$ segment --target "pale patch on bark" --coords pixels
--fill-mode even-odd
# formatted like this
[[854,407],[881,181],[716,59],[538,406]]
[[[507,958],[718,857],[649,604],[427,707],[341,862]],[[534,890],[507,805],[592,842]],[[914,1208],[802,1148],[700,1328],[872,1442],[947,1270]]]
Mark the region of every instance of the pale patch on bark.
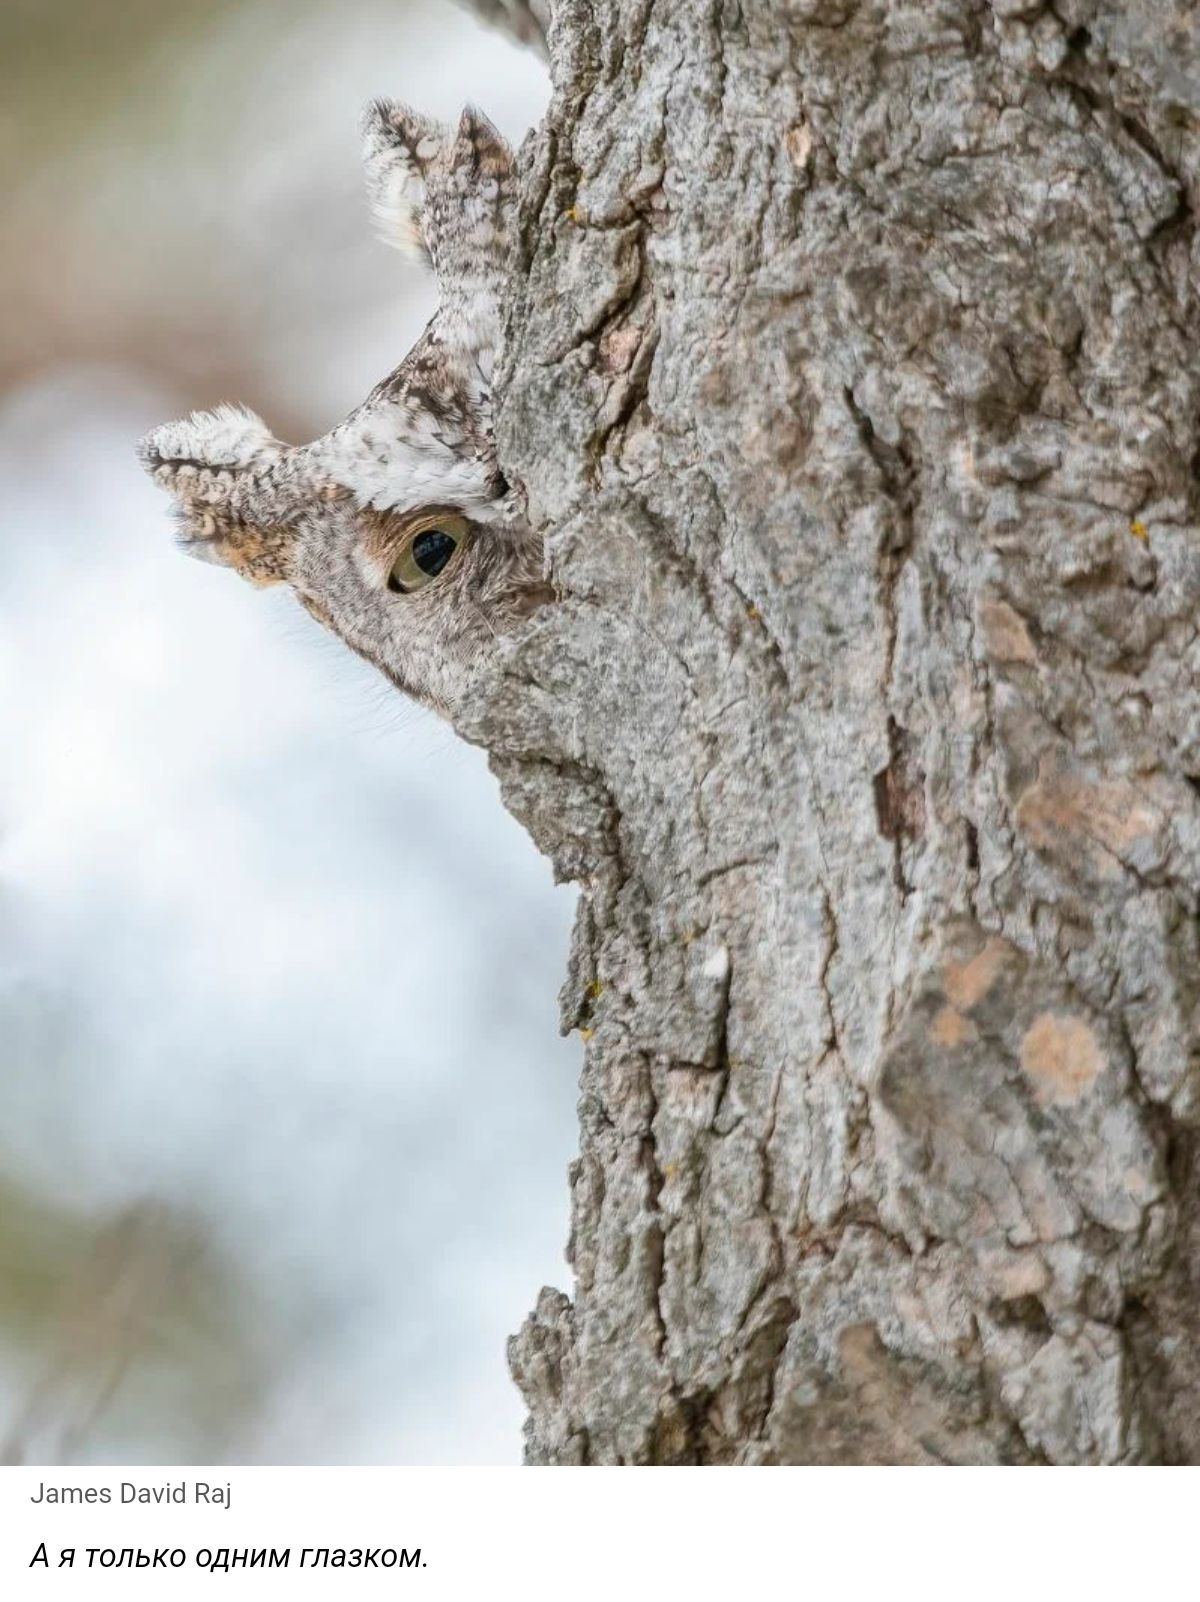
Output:
[[944,968],[943,981],[946,995],[954,1007],[967,1012],[988,994],[1002,970],[1007,954],[1005,942],[990,939],[979,954],[966,963],[948,962]]
[[946,1006],[939,1011],[934,1020],[930,1032],[930,1038],[937,1045],[953,1049],[977,1037],[973,1026],[955,1006]]
[[1089,1090],[1104,1067],[1104,1058],[1094,1034],[1081,1019],[1046,1013],[1036,1018],[1022,1039],[1020,1051],[1021,1067],[1034,1084],[1036,1097],[1041,1105],[1068,1105],[1078,1100]]
[[1072,858],[1085,853],[1098,873],[1109,877],[1119,874],[1132,849],[1144,840],[1152,840],[1163,824],[1163,815],[1146,803],[1138,788],[1125,780],[1092,780],[1055,762],[1021,795],[1015,810],[1015,822],[1036,847]]
[[1002,662],[1031,664],[1037,661],[1037,653],[1025,621],[1013,608],[1003,601],[985,601],[978,607],[978,619],[988,655],[995,661]]

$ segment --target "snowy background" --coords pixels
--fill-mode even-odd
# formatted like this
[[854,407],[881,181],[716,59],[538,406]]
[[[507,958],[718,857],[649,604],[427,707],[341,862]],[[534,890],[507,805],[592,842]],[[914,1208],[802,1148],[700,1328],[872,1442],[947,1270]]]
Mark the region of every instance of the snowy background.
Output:
[[369,96],[391,93],[447,118],[473,100],[518,141],[548,93],[540,66],[447,5],[386,0],[151,6],[143,0],[28,0],[0,22],[7,258],[0,270],[0,521],[0,1456],[34,1462],[515,1462],[522,1410],[502,1350],[545,1282],[563,1283],[567,1164],[573,1148],[577,1045],[557,1038],[555,1004],[573,903],[503,809],[481,755],[400,699],[282,595],[261,593],[174,550],[163,497],[139,474],[131,445],[147,426],[227,397],[247,400],[286,438],[312,437],[334,423],[403,355],[432,307],[421,273],[372,239],[357,166],[357,114]]

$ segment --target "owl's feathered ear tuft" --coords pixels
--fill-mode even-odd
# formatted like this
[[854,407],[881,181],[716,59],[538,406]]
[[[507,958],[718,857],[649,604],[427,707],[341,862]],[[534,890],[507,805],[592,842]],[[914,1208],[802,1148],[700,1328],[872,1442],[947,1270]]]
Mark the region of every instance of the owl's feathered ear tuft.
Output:
[[233,568],[255,584],[270,584],[287,579],[296,513],[304,504],[304,484],[290,466],[296,452],[272,435],[262,419],[246,408],[224,405],[154,429],[138,443],[138,455],[150,476],[174,497],[180,544],[192,555]]
[[514,163],[511,149],[490,119],[477,107],[468,104],[461,114],[450,156],[450,165],[458,174],[470,173],[490,198],[490,182],[500,183],[512,176]]
[[429,251],[421,226],[421,215],[425,199],[425,178],[428,167],[443,148],[449,131],[445,126],[398,102],[379,98],[369,105],[362,120],[363,158],[369,201],[382,240],[403,252],[429,258]]
[[188,469],[206,468],[215,470],[240,468],[278,457],[288,448],[273,436],[262,418],[247,407],[224,403],[208,411],[193,412],[188,418],[158,427],[142,438],[137,447],[139,457],[157,481],[171,488],[174,476]]
[[445,300],[459,290],[472,294],[484,292],[503,269],[507,248],[507,214],[515,169],[511,150],[491,122],[475,108],[466,108],[454,129],[397,102],[381,98],[368,106],[363,125],[366,180],[372,208],[384,239],[403,250],[425,255],[437,274]]

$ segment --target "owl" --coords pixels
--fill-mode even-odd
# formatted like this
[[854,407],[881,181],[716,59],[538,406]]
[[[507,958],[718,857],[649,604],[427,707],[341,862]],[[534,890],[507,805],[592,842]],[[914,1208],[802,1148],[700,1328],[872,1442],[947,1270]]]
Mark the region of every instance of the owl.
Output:
[[252,411],[227,405],[152,430],[137,447],[146,470],[174,498],[181,544],[192,554],[234,569],[257,585],[286,584],[309,612],[409,695],[449,717],[507,634],[552,596],[543,578],[542,548],[499,469],[492,434],[492,377],[500,330],[500,299],[508,263],[515,181],[512,152],[485,117],[468,108],[455,130],[388,100],[371,105],[364,120],[364,160],[371,207],[392,243],[421,251],[433,269],[439,292],[439,308],[406,359],[335,429],[307,446],[285,445]]

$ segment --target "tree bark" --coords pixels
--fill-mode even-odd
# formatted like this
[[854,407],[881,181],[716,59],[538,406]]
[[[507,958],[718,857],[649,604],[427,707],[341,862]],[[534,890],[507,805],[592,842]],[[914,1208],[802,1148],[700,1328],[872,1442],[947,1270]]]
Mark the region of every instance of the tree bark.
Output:
[[573,1300],[548,1289],[511,1347],[532,1463],[1200,1461],[1200,1328],[1196,1138],[1200,1057],[1199,373],[1196,328],[1200,11],[1179,0],[559,0],[550,32],[554,102],[524,151],[520,244],[498,390],[500,457],[542,531],[560,593],[469,711],[470,735],[488,746],[508,805],[581,893],[563,1019],[585,1037],[580,1154],[571,1171]]

